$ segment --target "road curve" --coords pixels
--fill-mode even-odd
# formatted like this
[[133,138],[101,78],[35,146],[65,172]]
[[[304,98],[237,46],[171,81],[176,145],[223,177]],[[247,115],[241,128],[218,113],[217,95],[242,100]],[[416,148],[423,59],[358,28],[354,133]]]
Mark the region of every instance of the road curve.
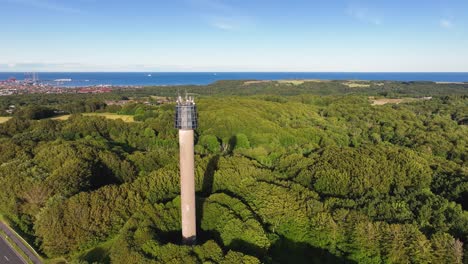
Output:
[[[6,224],[0,221],[0,228],[9,238],[23,253],[27,255],[30,260],[35,264],[42,264],[42,262],[31,249],[26,246],[13,232]],[[6,258],[0,255],[0,264],[26,263],[26,262],[14,262],[7,262]],[[0,254],[6,250],[2,243],[1,245],[0,243]],[[11,251],[12,249],[6,243],[5,247],[6,245]],[[18,256],[18,254],[14,251],[12,252]],[[7,255],[6,257],[9,258]]]
[[3,263],[8,264],[28,264],[12,249],[4,239],[4,238],[0,236],[0,263],[3,264]]

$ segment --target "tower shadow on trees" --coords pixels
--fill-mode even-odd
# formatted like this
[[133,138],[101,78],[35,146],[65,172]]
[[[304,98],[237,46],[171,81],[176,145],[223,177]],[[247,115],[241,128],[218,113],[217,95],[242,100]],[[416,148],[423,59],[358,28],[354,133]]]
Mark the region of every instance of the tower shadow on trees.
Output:
[[204,232],[201,228],[201,222],[203,218],[203,210],[205,203],[206,199],[211,195],[213,190],[214,176],[215,173],[218,168],[218,163],[220,158],[219,154],[211,158],[208,163],[203,177],[201,193],[197,198],[197,204],[196,202],[197,208],[197,232],[198,236],[197,241],[203,241],[210,237],[210,234]]
[[280,235],[279,237],[271,246],[268,253],[268,258],[272,259],[274,263],[282,263],[313,264],[320,264],[325,263],[336,264],[340,263],[347,264],[355,264],[356,262],[352,260],[347,259],[341,256],[337,256],[325,249],[314,247],[307,243],[301,242],[297,242]]
[[202,188],[201,192],[203,197],[208,197],[212,192],[214,179],[214,175],[216,171],[218,168],[218,163],[220,158],[218,154],[210,159],[207,165],[207,167],[205,171],[202,184]]
[[228,148],[227,152],[230,154],[232,154],[232,153],[236,147],[237,143],[237,138],[235,135],[233,136],[229,139],[229,142],[227,148]]

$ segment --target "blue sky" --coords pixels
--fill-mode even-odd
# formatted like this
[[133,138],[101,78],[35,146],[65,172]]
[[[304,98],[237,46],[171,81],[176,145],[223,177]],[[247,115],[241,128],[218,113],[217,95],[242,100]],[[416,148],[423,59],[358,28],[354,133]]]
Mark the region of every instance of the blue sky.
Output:
[[338,0],[334,1],[292,0],[127,0],[0,0],[0,71],[354,71],[358,72],[407,71],[468,71],[468,0],[420,0],[366,1]]

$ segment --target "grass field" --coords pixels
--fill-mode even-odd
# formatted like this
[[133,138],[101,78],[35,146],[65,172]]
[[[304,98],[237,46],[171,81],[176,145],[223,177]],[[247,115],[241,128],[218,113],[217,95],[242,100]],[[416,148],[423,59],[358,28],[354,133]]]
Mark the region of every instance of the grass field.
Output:
[[306,82],[313,82],[317,83],[326,82],[330,82],[327,80],[309,79],[305,79],[301,80],[299,79],[297,80],[279,80],[278,83],[286,84],[299,85],[304,84]]
[[399,99],[383,98],[377,99],[373,97],[369,97],[369,99],[372,103],[370,104],[375,105],[396,104],[413,102],[415,101],[428,100],[432,99],[431,97],[419,98],[397,98]]
[[278,83],[285,84],[300,85],[304,83],[306,81],[302,80],[279,80]]
[[50,119],[55,120],[60,120],[64,121],[65,120],[69,120],[67,119],[71,116],[69,115],[62,115],[60,116],[53,117]]
[[245,80],[244,85],[248,85],[262,83],[268,83],[273,81],[269,80],[255,80],[253,81],[246,81]]
[[343,83],[343,84],[351,88],[365,88],[370,87],[370,84],[366,84],[353,82],[347,82]]
[[44,264],[64,264],[68,263],[66,259],[62,257],[60,258],[50,259],[46,259],[44,260]]
[[[130,115],[122,115],[111,113],[84,113],[83,116],[95,116],[106,117],[104,118],[115,120],[120,119],[124,121],[125,122],[135,122],[134,119],[134,117]],[[71,116],[69,115],[61,115],[63,116],[54,117],[51,119],[56,120],[66,120]]]
[[271,80],[262,80],[248,81],[244,82],[244,85],[256,84],[261,83],[265,83],[276,82],[281,84],[285,84],[300,85],[306,82],[314,82],[318,83],[323,82],[330,82],[327,80],[309,79],[293,79],[289,80],[279,80],[275,81]]
[[10,117],[0,117],[0,123],[3,123],[9,120],[10,119],[12,118]]
[[392,99],[385,98],[381,99],[376,99],[372,100],[372,105],[377,105],[394,104],[398,104],[403,102],[407,102],[410,100],[406,99]]

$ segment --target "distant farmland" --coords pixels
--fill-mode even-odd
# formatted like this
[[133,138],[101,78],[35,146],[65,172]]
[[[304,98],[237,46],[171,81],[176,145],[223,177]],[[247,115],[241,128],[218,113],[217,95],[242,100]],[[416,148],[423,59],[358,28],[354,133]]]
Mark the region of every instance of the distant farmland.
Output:
[[[83,116],[95,116],[106,117],[104,118],[115,120],[120,119],[124,121],[125,122],[135,122],[134,119],[134,117],[130,115],[122,115],[111,113],[84,113]],[[71,116],[69,115],[63,115],[61,116],[51,118],[54,120],[69,120],[67,119]]]
[[[129,115],[122,115],[111,113],[84,113],[83,116],[99,116],[114,120],[120,119],[124,121],[125,122],[135,122],[133,116]],[[57,116],[50,119],[57,120],[68,120],[70,116],[71,115],[63,115],[61,116]],[[11,117],[0,117],[0,123],[4,123],[11,119]]]
[[3,123],[9,120],[10,119],[12,118],[10,117],[0,117],[0,123]]

